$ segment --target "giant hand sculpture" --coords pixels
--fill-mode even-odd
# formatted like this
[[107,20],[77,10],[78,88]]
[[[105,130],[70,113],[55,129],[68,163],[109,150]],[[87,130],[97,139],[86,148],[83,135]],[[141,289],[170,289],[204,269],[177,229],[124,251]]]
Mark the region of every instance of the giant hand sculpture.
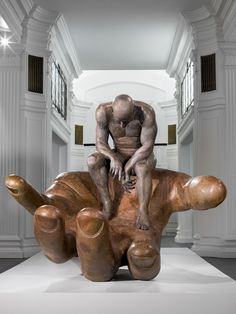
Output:
[[104,281],[111,280],[120,266],[127,265],[134,279],[149,280],[157,276],[160,270],[160,246],[161,234],[172,213],[189,209],[204,210],[215,207],[225,199],[226,189],[222,181],[212,176],[201,176],[192,178],[184,173],[161,169],[155,169],[152,173],[152,191],[148,214],[150,223],[150,230],[137,229],[135,224],[137,201],[136,191],[125,192],[118,180],[109,178],[109,190],[115,210],[113,219],[107,220],[101,211],[102,207],[98,191],[88,172],[71,172],[60,174],[44,194],[40,194],[21,177],[13,175],[7,177],[5,183],[11,195],[34,216],[34,229],[35,235],[45,255],[53,262],[61,263],[78,254],[80,260],[82,272],[85,277],[93,281]]

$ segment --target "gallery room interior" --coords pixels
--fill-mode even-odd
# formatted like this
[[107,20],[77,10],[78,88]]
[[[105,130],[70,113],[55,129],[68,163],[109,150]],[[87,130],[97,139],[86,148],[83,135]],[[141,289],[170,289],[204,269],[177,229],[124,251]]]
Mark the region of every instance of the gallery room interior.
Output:
[[[179,0],[118,0],[66,0],[2,0],[0,4],[0,192],[0,294],[7,292],[68,292],[99,293],[105,299],[102,292],[134,292],[132,298],[141,304],[141,293],[153,292],[149,304],[157,297],[161,304],[167,302],[169,293],[177,300],[185,295],[187,289],[198,297],[207,298],[209,309],[215,294],[224,293],[218,305],[218,312],[231,313],[236,291],[236,162],[236,144],[236,0],[201,0],[197,1]],[[44,193],[60,173],[75,171],[88,171],[87,157],[96,150],[96,110],[99,104],[111,102],[120,94],[129,95],[133,99],[151,105],[155,113],[158,130],[153,149],[157,162],[156,167],[185,173],[191,176],[213,176],[223,180],[227,190],[227,196],[220,205],[205,211],[191,210],[173,213],[162,233],[161,248],[162,267],[159,275],[151,283],[133,281],[125,269],[121,269],[114,281],[100,285],[78,278],[78,265],[75,257],[64,264],[54,264],[43,255],[34,234],[34,224],[32,215],[13,199],[5,185],[5,178],[11,174],[22,177],[40,193]],[[41,272],[41,264],[44,268],[41,279],[33,274]],[[100,304],[95,296],[94,307]],[[148,313],[155,313],[151,306]],[[8,296],[2,304],[7,304]],[[109,145],[113,145],[110,138]]]

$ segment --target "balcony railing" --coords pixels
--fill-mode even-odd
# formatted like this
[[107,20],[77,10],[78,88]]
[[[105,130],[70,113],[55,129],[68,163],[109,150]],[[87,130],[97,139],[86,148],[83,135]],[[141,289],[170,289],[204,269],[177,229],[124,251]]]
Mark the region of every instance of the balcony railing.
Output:
[[189,61],[187,63],[186,70],[181,83],[181,116],[183,117],[190,108],[190,107],[194,106],[194,92],[193,67],[193,62]]
[[55,61],[52,64],[51,81],[51,102],[52,108],[54,108],[61,116],[65,121],[67,118],[67,86],[66,79],[58,63],[57,65]]

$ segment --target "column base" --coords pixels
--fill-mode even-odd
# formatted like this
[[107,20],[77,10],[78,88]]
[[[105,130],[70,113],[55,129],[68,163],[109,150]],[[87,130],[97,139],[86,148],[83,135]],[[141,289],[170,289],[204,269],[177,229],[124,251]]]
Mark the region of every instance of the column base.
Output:
[[191,248],[194,252],[200,256],[205,257],[229,258],[236,258],[236,240],[225,240],[214,238],[202,238],[198,240],[194,240],[193,246]]

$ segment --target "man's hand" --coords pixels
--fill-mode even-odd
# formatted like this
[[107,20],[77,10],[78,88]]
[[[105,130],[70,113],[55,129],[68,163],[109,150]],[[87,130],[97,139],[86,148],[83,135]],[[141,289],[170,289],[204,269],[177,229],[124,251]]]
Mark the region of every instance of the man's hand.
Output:
[[130,179],[130,173],[133,167],[133,165],[130,159],[126,164],[124,170],[124,176],[122,181],[122,185],[125,191],[129,193],[131,192],[129,191],[135,188],[136,181],[135,179],[133,180]]
[[133,165],[131,161],[131,158],[126,164],[124,169],[125,175],[125,182],[131,181],[130,180],[130,173],[133,167]]
[[136,180],[136,179],[125,181],[125,178],[123,178],[122,182],[122,186],[125,191],[125,192],[132,193],[129,191],[133,189],[135,188]]
[[118,158],[111,158],[110,167],[110,172],[113,177],[113,178],[118,177],[118,180],[121,181],[122,175],[122,164],[119,160]]

